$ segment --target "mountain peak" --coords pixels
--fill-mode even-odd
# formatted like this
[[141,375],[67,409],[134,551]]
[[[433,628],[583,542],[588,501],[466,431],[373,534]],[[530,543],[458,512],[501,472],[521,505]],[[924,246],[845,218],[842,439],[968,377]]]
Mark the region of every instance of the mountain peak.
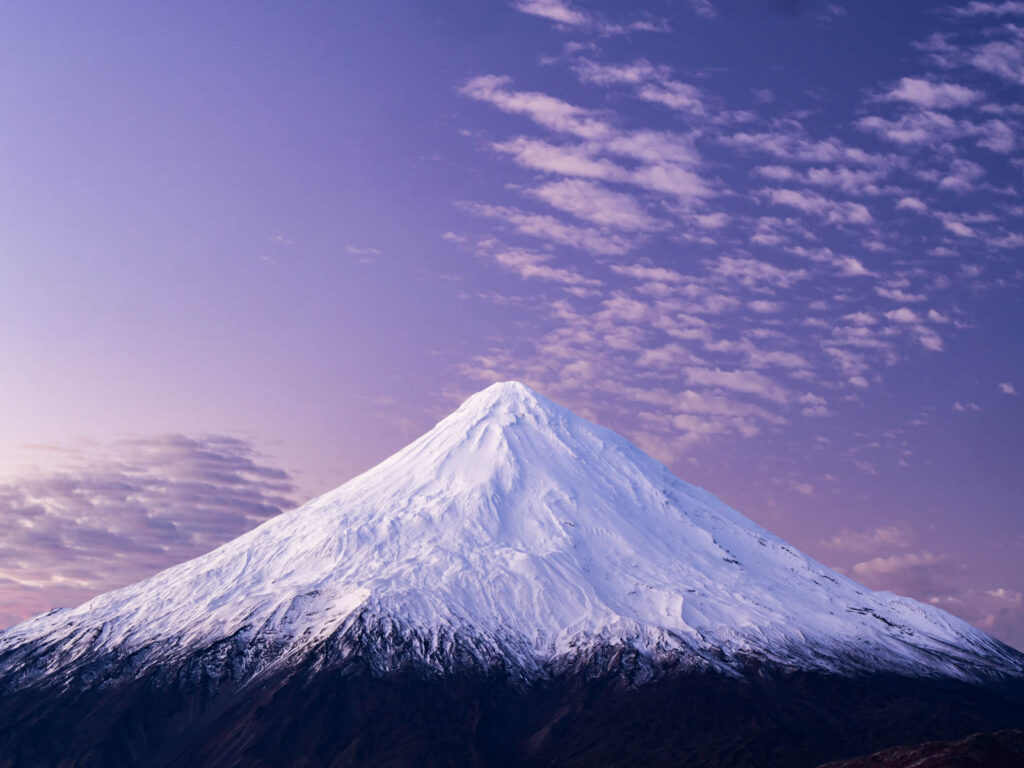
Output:
[[491,402],[499,400],[506,401],[517,401],[528,402],[537,401],[540,397],[535,391],[525,384],[516,380],[509,380],[493,383],[468,398],[464,403],[468,403],[478,400]]
[[550,415],[556,412],[570,413],[519,381],[505,381],[492,384],[470,396],[465,400],[455,413],[484,417],[505,414],[523,415],[527,413]]

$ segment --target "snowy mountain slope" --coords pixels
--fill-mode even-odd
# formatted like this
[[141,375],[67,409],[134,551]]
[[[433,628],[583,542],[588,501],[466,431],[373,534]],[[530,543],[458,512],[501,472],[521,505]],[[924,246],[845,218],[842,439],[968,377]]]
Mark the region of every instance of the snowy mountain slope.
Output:
[[213,647],[228,637],[251,676],[301,657],[331,641],[343,654],[375,647],[374,662],[381,671],[414,661],[441,672],[463,664],[508,668],[529,679],[569,665],[601,648],[626,646],[659,663],[735,672],[752,659],[843,674],[870,671],[965,679],[1024,676],[1024,657],[950,614],[906,598],[870,590],[812,560],[698,488],[687,484],[622,438],[559,407],[519,383],[502,383],[476,394],[429,432],[367,473],[209,553],[129,587],[99,596],[76,609],[51,612],[0,633],[0,679],[15,687],[69,676],[105,654],[131,658],[133,666],[153,665]]

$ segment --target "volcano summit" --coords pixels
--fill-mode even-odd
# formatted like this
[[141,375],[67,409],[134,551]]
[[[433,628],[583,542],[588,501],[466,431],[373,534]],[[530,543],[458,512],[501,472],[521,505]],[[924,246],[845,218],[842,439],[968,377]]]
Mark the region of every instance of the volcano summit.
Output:
[[561,764],[811,765],[915,739],[948,738],[1022,722],[1024,656],[950,614],[910,599],[868,589],[806,556],[699,488],[689,485],[618,435],[584,420],[518,383],[501,383],[482,390],[416,442],[349,482],[205,555],[70,610],[57,610],[0,632],[0,765],[288,765]]

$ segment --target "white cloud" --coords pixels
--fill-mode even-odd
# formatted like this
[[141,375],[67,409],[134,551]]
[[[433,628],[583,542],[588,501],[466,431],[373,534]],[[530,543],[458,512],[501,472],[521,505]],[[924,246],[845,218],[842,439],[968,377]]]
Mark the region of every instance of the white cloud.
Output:
[[866,553],[889,547],[900,548],[908,546],[913,543],[913,538],[910,532],[904,527],[893,525],[884,525],[868,531],[856,532],[845,528],[833,537],[822,542],[825,546],[835,550],[856,553]]
[[772,203],[794,208],[798,210],[820,216],[832,223],[868,224],[874,221],[868,209],[862,204],[845,201],[840,202],[834,201],[814,192],[802,191],[787,189],[766,189],[761,192],[768,197]]
[[694,218],[695,223],[700,227],[706,229],[719,229],[727,225],[730,219],[728,214],[720,212],[697,215]]
[[717,17],[718,13],[717,9],[711,0],[689,0],[689,3],[695,14],[701,18],[710,19]]
[[775,181],[787,181],[801,178],[800,174],[789,166],[779,165],[768,165],[754,168],[754,172],[763,177],[771,179]]
[[965,138],[974,138],[977,145],[998,153],[1010,153],[1015,146],[1015,136],[1011,127],[1001,120],[990,120],[983,123],[977,123],[964,119],[955,119],[942,112],[923,109],[900,116],[893,120],[874,115],[861,118],[857,123],[858,127],[894,143],[906,146],[919,145],[937,145]]
[[351,245],[346,245],[345,248],[346,252],[356,255],[381,255],[382,253],[379,249],[370,247],[359,247]]
[[575,26],[586,24],[588,20],[587,16],[581,12],[576,10],[561,0],[518,0],[512,4],[520,12],[545,18],[560,24]]
[[474,203],[464,203],[464,208],[478,215],[505,221],[522,234],[577,248],[584,251],[601,255],[615,255],[628,252],[633,246],[632,242],[620,236],[591,228],[574,226],[554,217],[528,213],[515,208]]
[[962,222],[946,218],[942,222],[944,227],[949,231],[959,237],[975,237],[976,235],[975,231],[969,226]]
[[673,283],[678,283],[684,280],[684,276],[678,272],[662,267],[654,267],[638,264],[632,265],[612,265],[612,271],[644,282]]
[[678,165],[665,164],[641,166],[629,176],[629,181],[647,189],[672,195],[682,200],[687,200],[710,196],[712,193],[705,180],[692,170]]
[[943,190],[965,193],[974,190],[977,182],[985,173],[984,169],[978,164],[972,161],[964,159],[954,159],[951,164],[949,173],[939,181],[938,187]]
[[781,159],[806,163],[847,163],[853,165],[889,166],[894,162],[892,158],[882,155],[869,153],[859,148],[852,147],[835,138],[829,138],[822,140],[812,140],[800,132],[788,131],[754,133],[742,132],[720,138],[722,143],[737,149],[759,151]]
[[853,257],[847,256],[838,256],[833,260],[833,264],[837,267],[841,275],[850,277],[869,276],[875,276],[875,273],[867,269],[861,261]]
[[944,562],[944,558],[929,552],[916,553],[908,552],[885,557],[877,557],[867,561],[856,563],[853,567],[853,571],[856,576],[876,584],[879,577],[886,577],[913,568],[919,568],[937,565]]
[[683,375],[689,384],[716,387],[754,395],[776,403],[786,403],[789,399],[789,392],[772,380],[755,371],[747,370],[725,370],[691,366],[683,369]]
[[651,79],[662,79],[669,76],[668,68],[662,67],[656,67],[645,59],[640,59],[628,64],[601,64],[585,58],[581,58],[574,63],[574,68],[581,81],[604,86],[619,84],[638,85]]
[[609,136],[615,132],[610,125],[594,116],[590,111],[540,92],[511,91],[507,87],[513,81],[508,76],[482,75],[470,79],[460,89],[460,93],[474,99],[487,102],[505,112],[525,115],[537,123],[554,131],[571,134],[580,138],[594,140]]
[[952,15],[965,16],[976,16],[991,15],[996,16],[1019,15],[1024,16],[1024,3],[1019,0],[1004,0],[1004,2],[983,2],[975,0],[960,8],[952,8],[948,10]]
[[627,230],[653,230],[660,224],[643,209],[631,195],[613,191],[591,181],[574,179],[550,183],[529,192],[554,207],[596,224]]
[[937,83],[922,79],[905,77],[900,80],[898,85],[884,96],[885,100],[909,102],[925,109],[949,109],[969,105],[982,98],[983,94],[967,87],[951,83]]
[[1024,83],[1024,36],[1018,28],[1014,27],[1012,31],[1014,35],[1008,40],[1000,40],[987,43],[977,48],[970,59],[970,63],[975,67],[990,74],[997,76],[1019,85]]
[[998,388],[1001,393],[1008,395],[1017,395],[1015,388],[1013,384],[1009,382],[1001,382],[998,384]]
[[621,179],[628,175],[627,171],[609,160],[600,158],[595,155],[594,148],[580,145],[554,145],[542,140],[524,137],[518,137],[511,140],[492,144],[492,148],[499,152],[511,155],[516,163],[524,167],[530,168],[560,175],[598,179]]
[[909,293],[897,287],[877,286],[874,291],[880,296],[893,301],[904,302],[918,302],[926,300],[926,296],[922,294]]
[[921,318],[912,310],[906,307],[902,307],[896,310],[889,311],[885,313],[886,317],[892,322],[904,324],[911,323],[916,324],[921,322]]
[[100,593],[146,578],[163,569],[202,554],[291,507],[295,487],[288,473],[265,463],[248,442],[228,436],[189,437],[172,434],[125,438],[109,444],[91,442],[84,446],[40,446],[59,461],[51,470],[0,481],[0,537],[5,551],[0,563],[0,627],[59,606],[74,606]]
[[582,81],[605,86],[619,84],[632,85],[637,97],[644,100],[662,104],[672,109],[701,115],[705,113],[704,99],[700,89],[672,78],[670,69],[663,66],[655,66],[645,59],[637,60],[629,64],[601,64],[588,59],[580,59],[575,66],[576,72]]
[[781,303],[773,301],[763,300],[753,300],[747,303],[750,309],[757,313],[764,314],[768,314],[777,313],[781,311],[783,307]]
[[904,145],[934,143],[960,135],[956,121],[943,113],[928,111],[922,111],[905,115],[895,120],[890,120],[877,116],[867,116],[858,120],[858,125],[861,129],[873,132],[881,137],[893,142]]
[[[554,394],[567,393],[590,404],[621,400],[645,442],[665,454],[710,435],[753,435],[787,415],[828,416],[833,411],[823,397],[805,390],[821,388],[837,410],[860,396],[851,390],[882,383],[884,367],[897,364],[907,351],[942,350],[943,340],[934,329],[953,328],[942,304],[953,263],[926,258],[961,226],[980,239],[959,243],[964,258],[981,259],[971,251],[1008,230],[1009,220],[990,227],[959,209],[971,201],[960,197],[955,214],[933,209],[945,192],[994,192],[977,171],[972,152],[976,143],[998,152],[1013,142],[1018,118],[1010,112],[988,112],[980,92],[947,78],[908,78],[887,84],[881,118],[867,118],[861,127],[892,142],[901,130],[913,151],[870,152],[827,134],[811,135],[802,126],[821,122],[793,111],[790,117],[740,116],[723,105],[652,59],[628,58],[606,63],[596,45],[566,46],[563,58],[546,61],[572,67],[581,82],[613,90],[609,93],[582,92],[603,108],[587,108],[538,91],[517,90],[509,78],[487,76],[468,81],[462,93],[534,123],[490,147],[523,169],[506,186],[554,207],[546,215],[498,206],[476,206],[476,212],[501,220],[521,234],[607,256],[632,255],[630,259],[561,260],[559,250],[493,246],[487,255],[530,279],[562,284],[569,293],[546,305],[525,291],[520,300],[537,311],[536,338],[518,346],[498,341],[481,368],[534,381]],[[910,234],[885,226],[892,208],[930,215],[934,226]],[[639,108],[622,97],[654,100],[680,110],[671,130],[649,128],[654,108]],[[722,127],[743,119],[753,127],[721,137]],[[724,144],[705,162],[700,152],[714,140]],[[944,112],[974,104],[976,112]],[[743,159],[761,184],[744,174]]]
[[826,417],[831,415],[831,411],[828,409],[826,399],[809,392],[808,392],[798,398],[798,401],[803,407],[801,411],[803,415],[811,417]]
[[874,315],[861,311],[860,311],[844,315],[842,319],[857,325],[872,325],[878,322],[877,318]]
[[802,269],[796,270],[787,270],[757,259],[724,256],[713,262],[712,269],[715,274],[738,282],[747,287],[772,287],[787,288],[808,277],[808,272]]
[[917,198],[908,196],[900,199],[897,204],[897,209],[908,210],[921,213],[927,211],[928,209],[927,205]]
[[[621,131],[592,112],[543,93],[510,90],[511,79],[504,76],[485,75],[471,79],[459,90],[463,95],[489,103],[505,112],[524,115],[543,127],[581,139],[585,144],[566,148],[528,138],[521,138],[494,145],[494,149],[513,155],[518,163],[551,172],[616,181],[673,196],[683,201],[713,195],[711,187],[693,168],[700,161],[690,137],[663,131]],[[640,162],[634,168],[626,168],[599,156],[603,154],[627,158]]]
[[525,279],[537,279],[577,287],[595,287],[600,285],[600,281],[585,277],[575,270],[561,267],[554,267],[547,264],[551,257],[517,249],[499,249],[490,254],[494,261],[505,268],[515,272]]

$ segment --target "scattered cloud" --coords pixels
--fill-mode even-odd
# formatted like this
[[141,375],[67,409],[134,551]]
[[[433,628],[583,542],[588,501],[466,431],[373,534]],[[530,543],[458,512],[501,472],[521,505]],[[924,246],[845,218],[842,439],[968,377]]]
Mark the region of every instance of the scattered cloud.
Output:
[[777,403],[786,403],[790,398],[790,392],[756,370],[740,370],[724,371],[718,368],[688,367],[683,369],[683,373],[688,383],[730,390],[759,397]]
[[853,567],[853,574],[867,583],[879,584],[880,580],[884,580],[896,574],[905,575],[907,571],[933,567],[946,561],[944,557],[928,552],[907,552],[886,557],[876,557],[866,561],[856,563]]
[[595,12],[581,10],[573,5],[562,0],[514,0],[513,7],[520,12],[545,19],[554,23],[557,28],[569,31],[592,31],[603,36],[609,36],[625,34],[632,32],[668,32],[671,28],[666,20],[649,15],[645,15],[630,21],[618,22],[611,22]]
[[346,245],[345,248],[346,252],[354,255],[369,256],[377,256],[382,255],[382,251],[376,248],[368,247],[359,247],[351,245]]
[[294,486],[288,473],[263,461],[249,442],[229,436],[156,435],[124,438],[112,443],[49,448],[55,468],[0,481],[0,583],[5,584],[0,601],[0,625],[11,624],[59,605],[71,607],[97,594],[137,581],[158,571],[208,551],[293,506]]
[[788,189],[763,189],[762,194],[774,204],[794,208],[803,212],[818,215],[830,223],[841,224],[870,224],[873,219],[868,209],[863,204],[846,201],[838,202],[813,192]]
[[925,109],[949,109],[970,105],[982,99],[983,93],[955,83],[932,82],[924,79],[905,77],[882,98],[891,101],[899,101],[909,103]]
[[718,17],[718,11],[712,0],[689,0],[689,4],[697,16],[706,19],[712,19]]
[[631,195],[613,191],[593,181],[572,179],[548,183],[530,191],[532,195],[554,207],[597,225],[630,231],[658,229],[659,223]]
[[521,234],[537,239],[549,241],[593,254],[604,255],[615,255],[625,253],[632,249],[632,242],[618,235],[599,229],[574,225],[552,216],[529,213],[516,208],[465,202],[464,207],[477,215],[504,221]]
[[697,167],[700,161],[691,137],[666,131],[643,130],[629,131],[618,128],[594,112],[542,93],[509,90],[511,79],[503,76],[486,75],[471,79],[459,90],[463,95],[491,104],[504,112],[526,116],[537,124],[558,134],[565,134],[581,141],[575,145],[561,146],[531,136],[493,143],[493,149],[513,156],[520,165],[552,173],[630,184],[686,202],[714,195],[712,185],[699,174]]
[[512,4],[516,9],[523,13],[541,17],[560,24],[571,26],[581,26],[588,22],[587,15],[573,8],[561,0],[518,0]]
[[900,199],[897,203],[897,208],[901,210],[907,210],[919,213],[927,212],[928,206],[919,199],[915,197],[908,196]]
[[947,12],[953,15],[966,17],[979,16],[1010,16],[1017,15],[1024,16],[1024,3],[1019,0],[1005,0],[1001,2],[982,2],[975,0],[962,7],[947,8]]

